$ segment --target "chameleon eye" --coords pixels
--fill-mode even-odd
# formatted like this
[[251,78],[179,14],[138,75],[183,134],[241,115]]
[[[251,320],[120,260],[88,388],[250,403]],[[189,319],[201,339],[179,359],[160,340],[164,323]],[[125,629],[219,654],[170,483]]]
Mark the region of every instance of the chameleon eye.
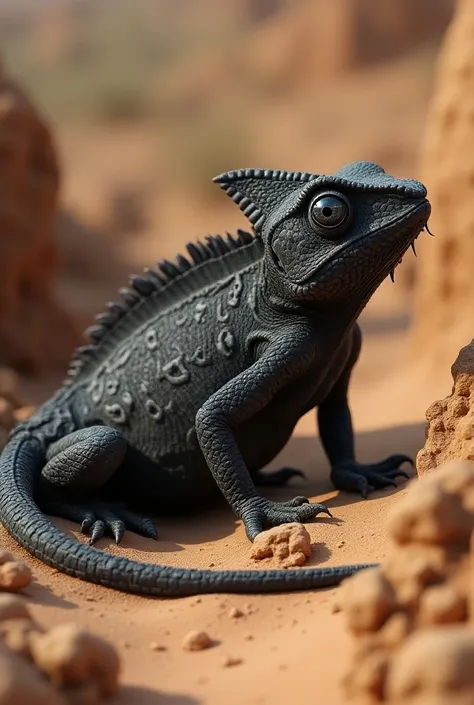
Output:
[[349,224],[351,213],[351,208],[348,200],[340,194],[330,193],[323,193],[314,197],[310,204],[308,215],[311,226],[316,230],[324,237],[331,239],[341,235],[346,226]]

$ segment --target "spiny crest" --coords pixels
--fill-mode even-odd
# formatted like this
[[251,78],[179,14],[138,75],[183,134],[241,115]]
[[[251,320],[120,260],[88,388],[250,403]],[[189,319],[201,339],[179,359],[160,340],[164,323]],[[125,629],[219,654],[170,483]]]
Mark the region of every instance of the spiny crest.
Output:
[[174,262],[164,259],[159,262],[156,269],[146,268],[142,275],[132,275],[129,281],[130,286],[119,289],[121,301],[107,303],[107,311],[98,314],[95,318],[95,323],[85,331],[85,335],[91,340],[89,344],[79,347],[75,352],[69,366],[67,384],[71,384],[95,351],[96,347],[107,333],[128,313],[142,300],[183,275],[189,270],[206,261],[214,259],[254,242],[255,236],[239,228],[234,236],[227,232],[225,238],[219,235],[211,235],[206,237],[204,243],[198,241],[194,243],[188,242],[186,246],[189,258],[177,253]]
[[316,175],[305,172],[292,172],[279,170],[259,169],[240,169],[221,174],[213,179],[238,206],[252,224],[256,233],[261,231],[266,218],[279,203],[302,184],[314,179]]

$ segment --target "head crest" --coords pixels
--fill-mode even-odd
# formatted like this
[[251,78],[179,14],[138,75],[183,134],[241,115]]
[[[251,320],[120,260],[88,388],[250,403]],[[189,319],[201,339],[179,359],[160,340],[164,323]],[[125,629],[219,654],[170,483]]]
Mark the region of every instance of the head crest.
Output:
[[252,224],[256,233],[260,232],[266,219],[281,202],[295,191],[300,189],[302,184],[315,178],[314,174],[303,172],[291,172],[278,170],[250,169],[242,169],[227,172],[215,177],[213,181],[218,184],[239,207]]

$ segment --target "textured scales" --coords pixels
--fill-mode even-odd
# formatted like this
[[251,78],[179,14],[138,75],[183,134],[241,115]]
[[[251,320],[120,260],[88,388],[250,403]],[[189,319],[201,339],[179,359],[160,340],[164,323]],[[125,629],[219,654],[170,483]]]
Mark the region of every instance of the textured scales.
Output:
[[[240,228],[235,238],[228,232],[225,239],[219,235],[207,236],[205,244],[199,242],[186,244],[189,259],[178,253],[175,263],[164,259],[158,264],[157,269],[145,269],[143,275],[131,276],[130,287],[120,288],[121,301],[108,303],[106,312],[96,315],[96,324],[86,329],[86,335],[91,339],[91,343],[77,349],[70,364],[68,372],[70,378],[65,384],[71,384],[87,369],[87,373],[91,366],[101,353],[103,348],[106,352],[110,349],[107,344],[112,345],[118,338],[130,335],[130,331],[146,318],[151,307],[156,312],[161,306],[164,310],[175,302],[177,303],[187,295],[199,290],[206,284],[228,273],[232,274],[232,260],[229,267],[215,266],[216,259],[254,243],[255,237]],[[198,276],[189,277],[189,272],[208,262],[214,262],[214,270],[207,271],[200,268]],[[239,255],[239,262],[244,262],[247,257],[258,256],[258,250]],[[144,303],[149,304],[145,310]]]
[[154,522],[141,512],[159,513],[195,510],[222,493],[252,539],[266,527],[294,521],[307,521],[329,510],[300,496],[283,503],[274,503],[257,494],[256,485],[281,485],[302,472],[290,467],[266,475],[260,471],[284,447],[301,415],[316,408],[320,437],[330,464],[332,482],[337,488],[366,495],[375,488],[396,484],[395,477],[407,475],[399,466],[410,459],[400,454],[365,466],[356,460],[347,392],[352,369],[359,356],[361,337],[356,318],[378,286],[393,269],[427,223],[430,211],[424,186],[417,181],[395,179],[371,162],[354,162],[331,175],[252,169],[232,171],[214,178],[250,220],[254,233],[210,237],[187,245],[187,256],[180,255],[130,279],[129,287],[120,290],[121,302],[110,303],[88,331],[90,343],[76,351],[64,386],[29,419],[15,428],[0,461],[0,521],[30,553],[67,574],[121,590],[153,595],[181,595],[205,592],[254,592],[303,589],[333,585],[366,565],[275,571],[199,571],[144,564],[111,555],[66,536],[46,519],[45,513],[77,521],[93,545],[108,532],[118,543],[127,528],[150,538],[157,538]]

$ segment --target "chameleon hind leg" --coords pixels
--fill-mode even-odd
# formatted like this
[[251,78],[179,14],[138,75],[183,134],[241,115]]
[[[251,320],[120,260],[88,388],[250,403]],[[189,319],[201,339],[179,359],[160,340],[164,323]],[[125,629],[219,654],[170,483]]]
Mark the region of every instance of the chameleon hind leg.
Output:
[[46,453],[47,462],[42,471],[38,491],[38,504],[45,513],[78,522],[83,533],[89,533],[91,544],[95,543],[107,533],[113,536],[118,544],[127,528],[146,537],[157,538],[157,533],[153,520],[129,512],[124,505],[97,500],[97,495],[118,469],[123,462],[127,448],[126,442],[118,430],[103,426],[94,426],[76,431],[60,439],[49,446]]

